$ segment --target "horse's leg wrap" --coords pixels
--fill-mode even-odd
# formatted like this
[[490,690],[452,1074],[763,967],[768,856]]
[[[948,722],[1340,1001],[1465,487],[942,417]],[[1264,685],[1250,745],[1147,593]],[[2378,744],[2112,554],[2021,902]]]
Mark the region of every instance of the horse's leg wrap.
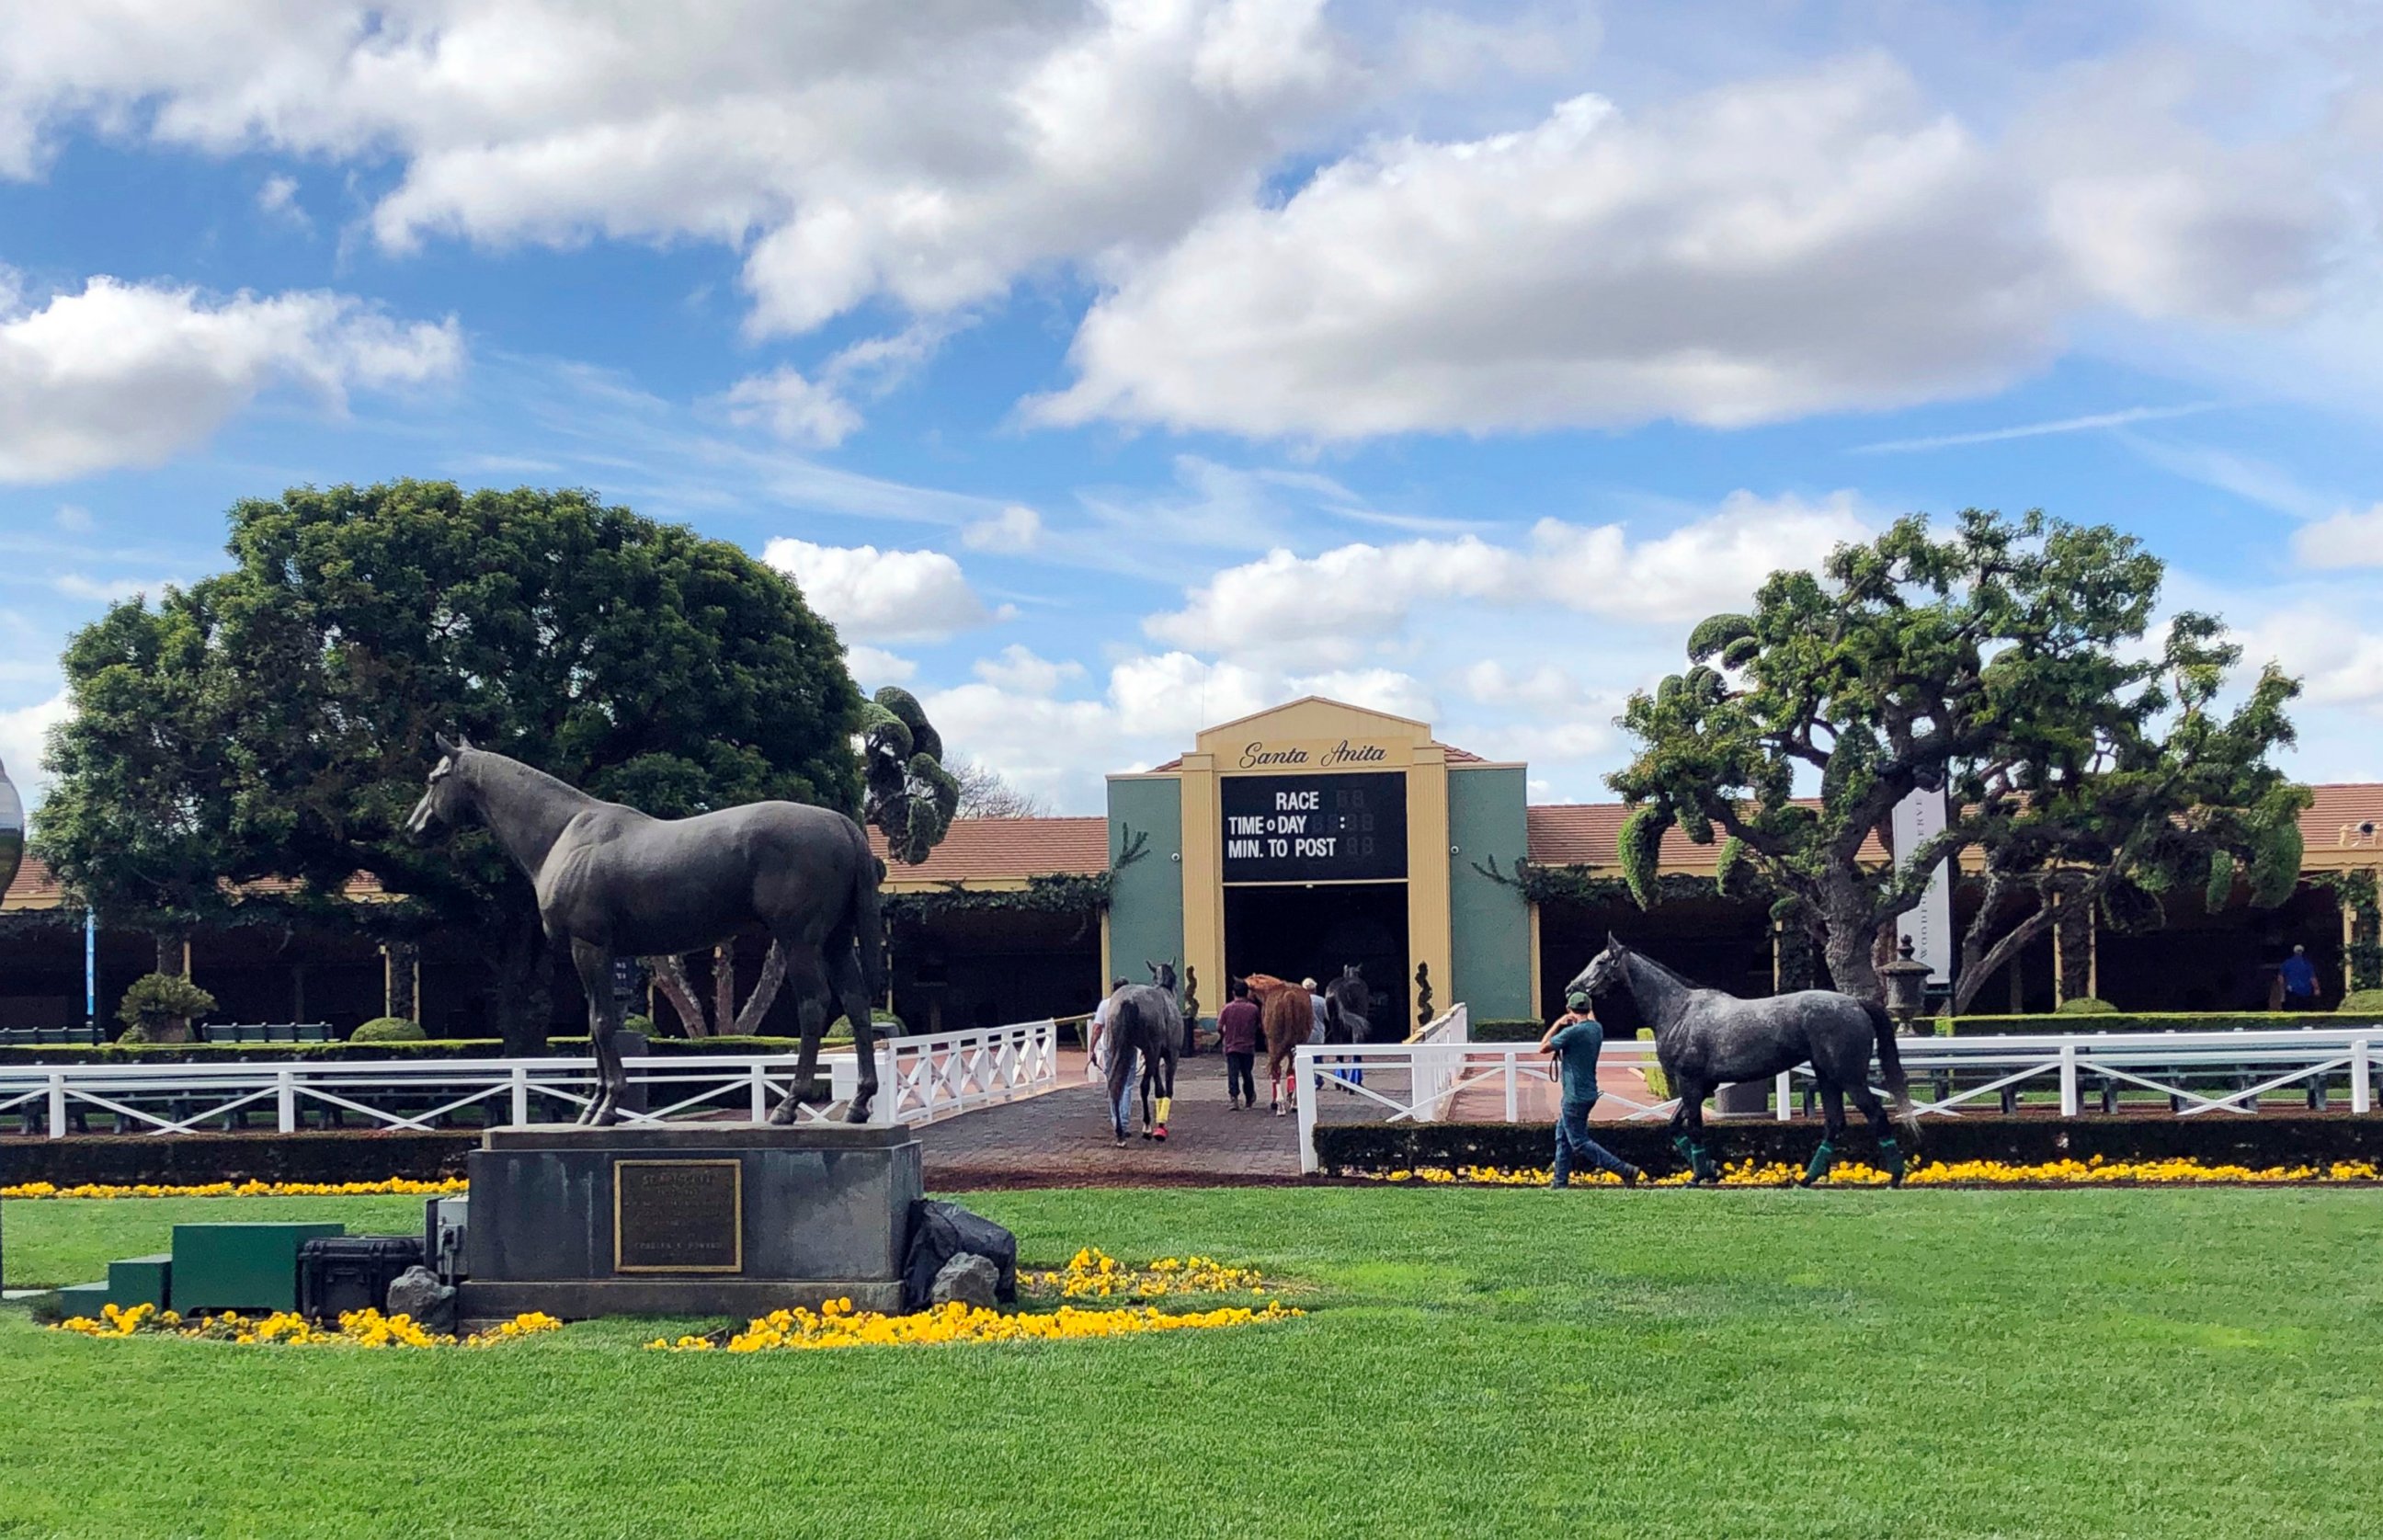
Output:
[[1171,1097],[1163,1095],[1155,1098],[1155,1113],[1156,1122],[1154,1137],[1161,1140],[1166,1139],[1171,1106]]
[[1824,1140],[1817,1148],[1809,1161],[1801,1184],[1808,1187],[1818,1182],[1826,1177],[1834,1163],[1834,1155],[1833,1144]]
[[1907,1162],[1897,1140],[1892,1135],[1882,1135],[1879,1139],[1880,1155],[1889,1175],[1891,1186],[1899,1186],[1904,1179],[1907,1169]]
[[1710,1154],[1701,1144],[1694,1140],[1685,1132],[1674,1137],[1673,1148],[1689,1168],[1694,1181],[1701,1184],[1718,1180],[1718,1170]]

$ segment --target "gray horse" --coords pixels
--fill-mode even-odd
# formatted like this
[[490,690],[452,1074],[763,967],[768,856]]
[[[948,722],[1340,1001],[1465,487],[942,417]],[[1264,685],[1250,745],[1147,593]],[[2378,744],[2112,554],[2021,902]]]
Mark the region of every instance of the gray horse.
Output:
[[1139,1062],[1143,1138],[1163,1141],[1167,1139],[1182,1019],[1173,963],[1146,963],[1154,981],[1144,985],[1130,985],[1117,992],[1112,1004],[1107,1037],[1107,1086],[1111,1120],[1117,1143],[1128,1140],[1129,1095]]
[[877,1086],[870,1002],[879,992],[883,944],[875,858],[858,823],[831,809],[781,801],[757,803],[680,819],[658,819],[628,807],[599,800],[517,760],[440,736],[426,792],[404,825],[410,836],[423,837],[433,823],[480,819],[532,881],[547,937],[570,952],[586,997],[601,1089],[577,1121],[597,1125],[616,1124],[627,1078],[613,1040],[622,1015],[610,982],[613,956],[673,955],[708,947],[758,924],[780,947],[798,1004],[802,1038],[795,1084],[772,1114],[772,1123],[793,1123],[803,1102],[817,1099],[817,1053],[823,1029],[839,1010],[853,1025],[860,1079],[847,1118],[864,1123]]
[[[1326,1042],[1340,1044],[1364,1043],[1372,1033],[1370,989],[1364,979],[1359,965],[1347,965],[1325,986]],[[1343,1090],[1364,1083],[1363,1061],[1344,1058],[1331,1078],[1340,1082]]]
[[1597,1001],[1600,1018],[1652,1028],[1660,1063],[1679,1103],[1672,1122],[1676,1146],[1700,1183],[1717,1179],[1718,1171],[1701,1139],[1703,1099],[1722,1084],[1765,1080],[1809,1061],[1819,1083],[1825,1116],[1825,1135],[1802,1180],[1808,1187],[1825,1176],[1834,1158],[1834,1141],[1845,1131],[1844,1099],[1850,1097],[1870,1122],[1893,1184],[1903,1180],[1906,1162],[1881,1102],[1869,1085],[1869,1070],[1873,1047],[1898,1115],[1917,1128],[1891,1019],[1881,1006],[1834,992],[1814,990],[1748,1001],[1690,982],[1609,936],[1608,943],[1566,987],[1565,995],[1585,992]]

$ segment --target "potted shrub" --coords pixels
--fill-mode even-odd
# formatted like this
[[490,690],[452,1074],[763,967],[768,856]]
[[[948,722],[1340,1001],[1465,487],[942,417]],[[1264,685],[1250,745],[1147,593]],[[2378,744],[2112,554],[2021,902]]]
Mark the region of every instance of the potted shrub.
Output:
[[192,1021],[215,1011],[217,1003],[213,995],[180,975],[154,972],[136,979],[123,996],[117,1014],[125,1028],[118,1041],[127,1043],[188,1043]]

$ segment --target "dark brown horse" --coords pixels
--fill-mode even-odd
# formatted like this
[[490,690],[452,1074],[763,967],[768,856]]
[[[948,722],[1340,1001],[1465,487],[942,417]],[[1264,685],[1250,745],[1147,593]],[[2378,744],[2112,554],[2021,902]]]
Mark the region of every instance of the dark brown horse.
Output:
[[610,981],[613,956],[675,955],[705,948],[755,926],[768,930],[785,960],[788,983],[796,990],[802,1037],[794,1086],[772,1115],[774,1123],[793,1123],[803,1102],[816,1099],[817,1048],[826,1025],[840,1011],[853,1027],[860,1081],[846,1117],[865,1123],[877,1085],[870,1002],[883,988],[878,970],[883,949],[876,859],[857,822],[831,809],[781,801],[761,802],[679,819],[658,819],[631,807],[597,799],[517,760],[439,736],[440,757],[404,829],[418,839],[436,822],[483,821],[533,883],[546,935],[571,954],[586,994],[600,1086],[579,1122],[614,1124],[627,1078],[613,1041],[622,1016]]
[[1298,1090],[1294,1064],[1295,1048],[1308,1041],[1315,1021],[1310,994],[1302,985],[1269,975],[1251,974],[1244,981],[1260,1004],[1262,1029],[1266,1041],[1271,1108],[1278,1116],[1286,1112],[1286,1090],[1289,1107],[1296,1108]]

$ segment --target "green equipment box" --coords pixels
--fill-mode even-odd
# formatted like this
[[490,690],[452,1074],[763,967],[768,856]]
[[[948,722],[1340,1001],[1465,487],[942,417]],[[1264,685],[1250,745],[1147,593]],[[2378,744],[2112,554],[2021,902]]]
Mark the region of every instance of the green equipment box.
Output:
[[307,1239],[346,1234],[344,1223],[207,1223],[176,1225],[172,1230],[171,1281],[174,1308],[186,1315],[199,1311],[295,1311],[298,1303],[298,1251]]
[[145,1303],[161,1312],[170,1308],[170,1280],[172,1258],[169,1253],[113,1261],[108,1265],[107,1301],[124,1310]]

